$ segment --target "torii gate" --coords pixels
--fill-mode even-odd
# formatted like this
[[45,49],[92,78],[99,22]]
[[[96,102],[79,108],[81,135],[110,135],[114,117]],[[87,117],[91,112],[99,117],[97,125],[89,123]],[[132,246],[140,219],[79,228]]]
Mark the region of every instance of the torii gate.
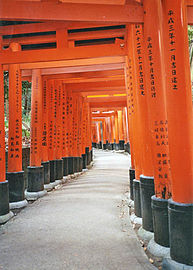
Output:
[[[132,163],[131,176],[135,174],[134,187],[135,214],[142,217],[144,231],[154,231],[155,242],[163,246],[170,246],[170,253],[172,260],[168,260],[164,263],[171,266],[177,264],[193,265],[192,217],[193,199],[193,146],[192,142],[193,130],[192,98],[189,67],[187,24],[193,24],[193,0],[150,0],[138,1],[110,0],[101,5],[94,0],[32,1],[0,0],[0,16],[2,20],[27,20],[39,23],[1,27],[1,49],[0,58],[1,90],[3,94],[3,70],[9,70],[10,76],[10,110],[9,156],[7,177],[13,190],[16,178],[18,183],[17,197],[12,197],[13,203],[20,202],[25,203],[23,174],[21,166],[21,76],[32,81],[32,127],[31,162],[28,176],[29,181],[28,192],[39,192],[38,196],[45,195],[43,171],[47,170],[41,166],[41,161],[52,166],[50,178],[53,182],[62,176],[63,164],[67,157],[71,174],[80,162],[81,158],[89,160],[91,145],[91,115],[90,108],[113,108],[113,97],[102,105],[96,99],[89,103],[84,93],[89,96],[99,91],[126,91],[128,99],[116,101],[116,106],[125,107],[127,102]],[[0,121],[0,167],[1,171],[0,186],[0,212],[3,222],[10,218],[8,192],[8,184],[5,177],[4,114],[2,113]],[[42,135],[41,117],[47,115],[46,109],[49,114],[47,122],[49,126],[49,139]],[[65,76],[66,73],[106,71],[96,79],[88,74],[83,78],[78,74],[74,76]],[[45,89],[44,93],[49,93],[49,107],[42,111],[42,80]],[[78,28],[97,28],[101,31],[90,34],[72,31]],[[49,43],[50,48],[25,51],[29,46]],[[38,32],[49,32],[47,36],[38,36],[27,38],[24,34]],[[41,155],[41,147],[47,148],[48,155]],[[165,219],[160,219],[159,208],[163,210]],[[155,183],[155,195],[152,199],[153,212],[150,211],[151,197],[154,193]],[[13,36],[10,43],[8,34],[20,36]],[[3,98],[0,99],[2,109],[4,107]],[[88,46],[88,40],[92,40],[92,46]],[[68,117],[69,127],[65,126]],[[142,210],[140,206],[140,199],[142,199]],[[32,13],[25,13],[27,8]],[[124,68],[124,75],[119,71]],[[169,214],[169,231],[167,214]],[[42,136],[45,142],[42,146]],[[81,132],[76,129],[79,125]],[[2,50],[5,45],[8,49]]]

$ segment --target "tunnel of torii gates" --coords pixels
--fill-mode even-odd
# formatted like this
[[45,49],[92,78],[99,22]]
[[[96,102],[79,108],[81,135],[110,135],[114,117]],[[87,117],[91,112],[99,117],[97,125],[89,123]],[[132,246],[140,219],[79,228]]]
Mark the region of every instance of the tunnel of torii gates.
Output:
[[[29,200],[43,196],[50,184],[54,184],[65,176],[85,169],[92,159],[92,146],[108,149],[124,149],[124,144],[129,145],[131,154],[130,183],[130,197],[134,202],[135,214],[142,219],[143,231],[154,232],[154,241],[162,247],[170,247],[171,260],[167,260],[168,267],[175,265],[193,265],[193,121],[187,26],[193,24],[193,0],[175,0],[104,0],[102,5],[95,0],[27,0],[23,1],[9,0],[0,0],[0,32],[1,36],[0,69],[1,86],[0,91],[0,209],[1,223],[7,222],[11,215],[9,204],[12,208],[26,205],[25,197]],[[32,82],[31,109],[31,132],[30,165],[28,169],[27,191],[25,191],[24,176],[22,169],[22,109],[21,104],[22,80]],[[4,93],[3,71],[9,71],[9,126],[8,149],[8,168],[6,174],[5,167]]]

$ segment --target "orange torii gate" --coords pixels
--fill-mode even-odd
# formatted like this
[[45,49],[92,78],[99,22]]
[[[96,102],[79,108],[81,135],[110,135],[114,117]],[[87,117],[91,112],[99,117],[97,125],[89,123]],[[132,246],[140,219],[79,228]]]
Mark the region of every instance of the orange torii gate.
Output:
[[[39,21],[28,25],[18,25],[1,27],[1,81],[3,85],[3,71],[10,71],[10,105],[17,101],[18,111],[14,116],[11,109],[7,179],[10,183],[10,198],[13,203],[25,200],[21,161],[21,83],[20,74],[32,82],[32,107],[30,167],[28,169],[28,199],[33,198],[36,191],[36,197],[44,194],[44,185],[53,182],[64,175],[63,165],[68,163],[70,169],[69,174],[74,173],[74,159],[82,155],[84,166],[90,161],[91,139],[91,110],[104,108],[108,110],[114,108],[118,111],[127,106],[128,112],[128,124],[132,163],[130,173],[132,178],[135,172],[134,191],[136,214],[142,215],[143,227],[144,231],[154,231],[155,242],[164,246],[170,246],[170,253],[172,260],[164,260],[164,267],[173,266],[179,263],[192,266],[193,243],[192,238],[192,219],[193,197],[192,185],[193,177],[193,147],[192,143],[193,131],[191,90],[188,53],[187,24],[193,24],[193,0],[163,0],[125,1],[121,0],[107,1],[102,5],[90,0],[89,5],[82,1],[71,0],[69,4],[64,0],[58,5],[57,1],[12,1],[1,0],[0,16],[2,20],[28,20]],[[0,123],[0,166],[1,171],[0,188],[0,215],[3,221],[10,217],[9,210],[8,188],[5,175],[4,121],[2,116]],[[114,138],[117,144],[122,137],[121,113],[114,115]],[[11,180],[12,175],[19,175],[18,198],[11,198],[14,187]],[[98,27],[100,31],[93,33],[73,33],[72,29],[79,27],[86,28]],[[56,47],[25,51],[29,46],[48,43]],[[49,99],[47,109],[43,107],[42,95],[46,87]],[[106,95],[110,95],[101,102],[96,99],[89,99],[88,95]],[[24,36],[35,32],[53,32],[45,36]],[[150,203],[155,185],[155,195],[152,200],[154,222],[152,222]],[[126,89],[127,98],[116,99],[113,94],[124,94]],[[91,47],[85,42],[94,38],[102,44],[97,45],[95,40]],[[46,168],[45,163],[49,161],[50,169],[50,181],[48,172],[45,180]],[[66,98],[60,103],[61,90]],[[6,37],[9,33],[13,35],[11,42]],[[109,44],[102,43],[103,38],[107,38]],[[46,120],[48,124],[48,137],[46,137]],[[45,140],[47,140],[48,149],[47,156]],[[18,44],[16,49],[9,43]],[[3,46],[9,46],[9,49],[2,50]],[[140,209],[140,198],[144,206]],[[31,14],[25,12],[27,7]],[[104,33],[100,27],[105,27]],[[169,231],[167,213],[169,216]],[[60,176],[55,175],[60,171]],[[3,109],[3,98],[1,103]],[[84,70],[85,74],[80,75]],[[126,80],[124,78],[124,68]],[[3,96],[3,86],[1,91]]]

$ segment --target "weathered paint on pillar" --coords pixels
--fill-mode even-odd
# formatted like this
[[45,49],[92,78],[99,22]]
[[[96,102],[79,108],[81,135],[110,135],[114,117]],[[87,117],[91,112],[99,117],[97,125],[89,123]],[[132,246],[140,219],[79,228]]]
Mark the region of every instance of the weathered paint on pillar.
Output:
[[154,167],[154,171],[155,191],[156,197],[167,199],[171,197],[171,185],[170,162],[168,143],[168,122],[165,103],[165,79],[164,58],[162,44],[163,46],[162,25],[161,0],[144,0],[144,7],[145,12],[144,21],[144,42],[145,64],[145,78],[146,82],[149,114],[150,127],[152,138],[152,147]]
[[5,131],[4,114],[4,80],[3,71],[3,67],[4,66],[0,65],[0,106],[1,110],[0,119],[0,182],[5,182],[6,179],[5,174]]
[[32,70],[32,86],[31,107],[31,138],[30,159],[30,166],[34,166],[38,167],[41,166],[42,154],[41,146],[42,140],[42,83],[41,70],[39,69],[36,69]]
[[193,203],[193,121],[192,98],[190,73],[187,26],[186,4],[184,0],[176,0],[175,4],[170,0],[163,0],[164,28],[164,46],[166,55],[165,55],[167,87],[166,92],[166,98],[168,122],[168,135],[169,139],[170,161],[172,180],[172,198],[175,202],[186,203]]
[[[21,105],[22,99],[22,90],[21,73],[19,64],[11,64],[13,65],[9,65],[9,128],[8,151],[8,172],[18,172],[22,171],[22,103]],[[20,45],[16,43],[12,43],[9,48],[13,51],[19,51],[20,49]]]

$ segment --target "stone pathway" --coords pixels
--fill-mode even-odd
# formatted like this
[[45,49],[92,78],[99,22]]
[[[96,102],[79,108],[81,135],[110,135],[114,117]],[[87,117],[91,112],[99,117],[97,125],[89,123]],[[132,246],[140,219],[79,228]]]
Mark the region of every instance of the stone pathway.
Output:
[[128,170],[130,162],[129,157],[123,154],[113,153],[99,150],[95,152],[94,167],[90,170],[78,178],[67,183],[27,207],[5,225],[0,227],[0,270],[148,270],[156,269],[149,262],[136,237],[127,215],[126,199],[125,195],[128,190]]

